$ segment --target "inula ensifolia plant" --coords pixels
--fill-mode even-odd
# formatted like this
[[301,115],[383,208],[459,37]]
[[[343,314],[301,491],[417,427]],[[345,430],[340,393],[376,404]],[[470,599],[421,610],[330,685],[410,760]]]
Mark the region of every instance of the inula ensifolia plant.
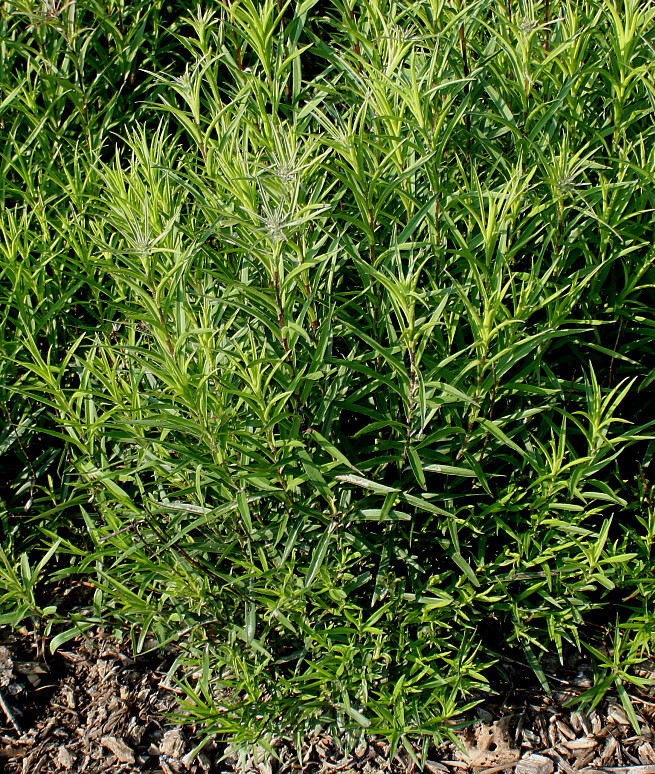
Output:
[[[654,207],[653,5],[633,0],[572,3],[477,1],[283,3],[239,0],[214,7],[97,5],[78,1],[44,17],[36,8],[4,3],[0,60],[2,147],[0,399],[4,407],[0,488],[5,544],[0,577],[7,622],[46,616],[57,646],[99,622],[131,635],[134,650],[175,641],[184,700],[181,713],[240,744],[264,744],[323,726],[350,744],[362,734],[379,734],[420,757],[452,728],[445,723],[481,699],[500,654],[526,660],[548,688],[540,657],[584,646],[596,661],[599,681],[581,700],[594,703],[612,688],[629,710],[635,665],[651,648],[652,481],[654,356],[652,211]],[[79,575],[96,587],[89,607],[61,614],[33,594],[53,560],[56,580]]]

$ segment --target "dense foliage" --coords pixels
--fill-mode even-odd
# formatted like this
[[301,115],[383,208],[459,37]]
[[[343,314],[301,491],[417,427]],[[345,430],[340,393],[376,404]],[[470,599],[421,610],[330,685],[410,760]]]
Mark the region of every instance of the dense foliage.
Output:
[[[586,698],[593,701],[614,685],[627,706],[629,667],[651,648],[654,411],[655,331],[653,208],[655,201],[655,5],[637,0],[477,0],[238,1],[204,5],[87,0],[3,2],[0,23],[1,264],[0,369],[3,622],[42,617],[59,633],[52,647],[101,620],[130,631],[137,650],[177,641],[185,711],[240,743],[302,733],[320,723],[352,738],[364,729],[399,742],[443,734],[444,722],[487,688],[488,667],[504,653],[530,664],[547,688],[542,653],[598,645],[598,624],[608,624],[609,651],[597,650],[597,682]],[[91,608],[53,604],[48,587],[81,580],[96,584]]]

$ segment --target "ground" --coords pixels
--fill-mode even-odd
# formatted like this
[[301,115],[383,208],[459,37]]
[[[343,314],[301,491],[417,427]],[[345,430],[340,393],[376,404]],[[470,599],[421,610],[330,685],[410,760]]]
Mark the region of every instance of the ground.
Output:
[[[416,772],[416,767],[405,753],[390,761],[388,744],[373,738],[344,757],[332,739],[321,734],[306,740],[301,757],[283,740],[277,745],[278,761],[261,752],[238,761],[221,741],[211,741],[195,756],[201,731],[191,726],[177,727],[167,721],[167,714],[176,709],[178,696],[167,675],[174,660],[174,653],[133,657],[126,646],[100,628],[67,644],[66,648],[50,656],[44,640],[27,631],[15,632],[0,626],[0,771],[24,774],[153,774],[207,774],[242,770],[258,774],[301,774]],[[425,770],[433,774],[490,773],[515,770],[517,774],[551,774],[555,769],[570,774],[622,766],[620,774],[655,774],[655,703],[648,695],[631,691],[642,733],[636,734],[615,696],[609,694],[597,708],[584,713],[563,705],[590,682],[584,664],[577,663],[557,676],[558,691],[549,696],[535,686],[516,687],[480,706],[472,724],[460,735],[461,749],[454,745],[432,751]]]

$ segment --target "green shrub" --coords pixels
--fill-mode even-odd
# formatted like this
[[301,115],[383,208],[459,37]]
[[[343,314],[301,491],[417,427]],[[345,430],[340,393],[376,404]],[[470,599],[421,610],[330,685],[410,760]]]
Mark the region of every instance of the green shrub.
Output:
[[[176,640],[186,676],[184,710],[237,743],[262,743],[322,725],[351,741],[364,732],[384,735],[396,744],[448,734],[445,722],[487,689],[488,666],[510,647],[519,649],[546,685],[539,654],[593,641],[591,623],[618,619],[618,662],[604,664],[592,701],[616,683],[627,706],[628,666],[650,649],[651,546],[655,532],[648,467],[653,451],[653,212],[655,159],[653,67],[655,6],[634,0],[572,3],[431,2],[279,3],[242,1],[190,11],[170,29],[160,21],[163,4],[125,9],[72,3],[45,21],[5,3],[2,114],[4,133],[3,386],[9,422],[0,451],[31,463],[30,474],[6,488],[8,530],[29,489],[31,521],[50,545],[58,535],[59,577],[80,573],[96,579],[93,610],[78,614],[53,645],[101,619],[130,629],[136,650]],[[24,80],[10,74],[20,60],[29,66]]]

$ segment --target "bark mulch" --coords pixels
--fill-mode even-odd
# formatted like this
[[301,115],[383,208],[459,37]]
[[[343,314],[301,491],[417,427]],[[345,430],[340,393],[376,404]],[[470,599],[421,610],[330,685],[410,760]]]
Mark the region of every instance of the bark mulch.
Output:
[[[199,737],[192,726],[177,727],[167,722],[166,715],[176,710],[179,697],[166,679],[174,654],[133,658],[129,652],[101,629],[73,642],[53,656],[45,653],[42,642],[0,626],[0,771],[12,774],[214,774],[221,772],[246,772],[254,774],[420,774],[410,757],[403,751],[390,760],[388,743],[371,738],[344,757],[333,740],[322,734],[306,739],[300,754],[285,740],[276,744],[277,760],[261,752],[238,758],[223,743],[210,741],[198,755],[193,755]],[[610,694],[594,709],[586,713],[562,705],[589,685],[584,669],[558,679],[558,690],[550,696],[530,686],[511,690],[497,706],[491,698],[459,737],[461,746],[447,745],[431,752],[425,774],[557,774],[593,774],[655,774],[655,703],[649,695],[631,692],[641,729],[638,735],[616,697]]]

